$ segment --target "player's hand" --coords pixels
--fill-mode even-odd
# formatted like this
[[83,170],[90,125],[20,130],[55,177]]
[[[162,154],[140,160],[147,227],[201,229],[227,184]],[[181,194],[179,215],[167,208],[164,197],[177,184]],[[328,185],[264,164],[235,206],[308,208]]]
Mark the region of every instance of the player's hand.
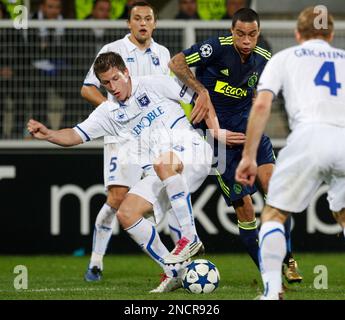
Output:
[[244,133],[239,132],[235,132],[228,130],[226,130],[226,144],[230,146],[233,146],[242,145],[245,143],[246,139],[246,137]]
[[210,104],[212,107],[212,103],[209,94],[207,90],[202,90],[199,94],[195,102],[195,104],[192,110],[191,115],[191,120],[193,124],[196,124],[202,121],[207,115],[209,111],[210,107]]
[[257,165],[256,161],[246,157],[243,157],[238,166],[236,170],[235,178],[236,180],[237,181],[243,185],[247,186],[248,185],[253,186],[257,173]]
[[27,128],[30,134],[35,138],[41,140],[47,140],[48,136],[49,136],[50,130],[45,126],[41,123],[32,119],[31,118],[27,124]]

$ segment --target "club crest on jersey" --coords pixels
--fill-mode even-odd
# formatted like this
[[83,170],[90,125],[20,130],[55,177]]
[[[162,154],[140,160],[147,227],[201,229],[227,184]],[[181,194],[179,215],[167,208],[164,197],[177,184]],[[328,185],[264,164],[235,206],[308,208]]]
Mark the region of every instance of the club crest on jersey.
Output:
[[144,108],[148,106],[151,102],[146,93],[143,94],[137,98],[138,104],[139,102],[140,107]]
[[258,73],[254,72],[252,76],[250,76],[250,78],[248,80],[248,86],[250,87],[254,87],[256,84],[258,80]]
[[157,56],[153,54],[151,56],[152,61],[155,66],[159,66],[160,64],[160,62],[158,56]]
[[125,60],[128,62],[135,62],[134,58],[133,57],[129,57]]
[[213,49],[211,45],[209,44],[205,44],[200,47],[200,53],[202,57],[206,58],[212,55],[213,51]]

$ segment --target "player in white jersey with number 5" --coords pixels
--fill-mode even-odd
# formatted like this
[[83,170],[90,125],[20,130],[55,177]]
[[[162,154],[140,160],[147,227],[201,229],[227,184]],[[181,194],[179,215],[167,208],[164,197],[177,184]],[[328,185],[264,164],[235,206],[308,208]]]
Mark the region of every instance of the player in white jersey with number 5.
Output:
[[[212,149],[190,124],[178,102],[181,100],[187,103],[191,102],[193,96],[185,87],[181,88],[171,77],[163,75],[137,77],[131,77],[120,55],[111,52],[98,55],[94,65],[94,69],[103,86],[117,97],[117,102],[106,101],[94,110],[86,120],[72,129],[50,130],[37,121],[29,120],[28,130],[36,138],[64,146],[72,146],[107,135],[117,136],[122,144],[120,159],[125,159],[124,166],[140,165],[145,171],[145,177],[133,186],[118,210],[117,217],[122,226],[144,251],[165,270],[165,280],[152,292],[164,292],[174,290],[181,286],[180,279],[181,263],[198,253],[202,246],[197,234],[195,227],[190,194],[198,189],[211,170],[212,158]],[[153,210],[158,223],[163,213],[172,208],[181,228],[182,237],[171,254],[160,240],[154,225],[143,216]],[[215,130],[216,137],[219,138],[218,134],[219,126],[215,111],[210,108],[206,115],[205,120],[210,128]]]
[[[107,192],[107,200],[98,214],[95,224],[92,253],[91,259],[87,270],[84,277],[86,281],[97,281],[101,280],[103,265],[103,257],[112,234],[113,227],[116,222],[115,214],[128,190],[128,188],[134,185],[140,179],[142,170],[137,166],[122,168],[119,159],[119,151],[121,147],[118,137],[112,136],[106,136],[104,139],[104,181]],[[107,52],[117,52],[122,56],[131,76],[140,76],[154,74],[169,74],[168,63],[170,59],[170,54],[167,48],[153,41],[152,34],[156,26],[156,16],[154,8],[149,4],[145,2],[138,2],[133,4],[129,13],[128,26],[131,32],[122,39],[113,42],[105,45],[100,51],[98,55]],[[100,88],[100,83],[93,71],[93,65],[85,78],[81,92],[82,96],[89,102],[96,107],[108,99],[110,101],[116,101],[116,97],[108,92],[107,98],[102,95],[98,88]],[[174,215],[168,214],[168,221],[174,242],[176,243],[178,234],[172,230],[179,231]]]
[[261,271],[265,291],[261,299],[279,299],[282,288],[281,269],[286,250],[286,244],[284,234],[284,223],[287,217],[291,213],[304,211],[317,190],[323,182],[329,185],[328,200],[333,215],[345,231],[345,51],[335,48],[330,45],[334,35],[334,24],[332,16],[326,11],[319,11],[311,6],[300,13],[297,25],[296,38],[300,45],[286,49],[276,55],[268,62],[260,79],[257,98],[252,109],[247,130],[247,139],[243,153],[243,157],[237,169],[236,178],[240,183],[253,185],[256,174],[256,154],[259,141],[269,117],[272,100],[282,88],[291,131],[286,144],[279,154],[275,170],[270,181],[266,205],[262,214],[262,224],[259,236]]

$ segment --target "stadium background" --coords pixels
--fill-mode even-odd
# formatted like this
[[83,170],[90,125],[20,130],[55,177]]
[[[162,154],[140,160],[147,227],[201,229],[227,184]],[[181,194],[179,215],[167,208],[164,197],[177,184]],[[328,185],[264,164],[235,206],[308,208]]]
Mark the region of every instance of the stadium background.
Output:
[[[67,19],[59,21],[29,21],[29,30],[15,30],[11,20],[0,20],[1,57],[0,68],[8,66],[12,69],[12,76],[7,78],[1,73],[0,82],[0,210],[3,226],[0,235],[0,254],[28,254],[61,253],[80,255],[90,251],[94,220],[104,200],[102,162],[102,141],[95,142],[90,145],[64,150],[31,140],[25,129],[25,123],[33,114],[55,129],[73,125],[83,119],[92,111],[92,107],[82,100],[79,93],[82,82],[98,50],[102,44],[121,38],[127,33],[126,21],[80,21]],[[226,207],[210,177],[193,197],[195,213],[201,236],[206,244],[208,252],[244,252],[237,236],[237,229],[233,210]],[[305,213],[297,216],[293,236],[293,245],[296,251],[318,251],[340,250],[344,247],[339,239],[340,228],[331,220],[325,197],[326,188],[322,187]],[[194,43],[215,34],[222,34],[228,30],[231,21],[172,21],[177,1],[152,1],[160,10],[160,20],[154,35],[155,40],[169,48],[172,55]],[[272,1],[258,0],[251,3],[262,16],[262,32],[274,53],[295,43],[293,31],[297,12],[307,5],[317,5],[318,1],[280,1],[272,6]],[[283,109],[283,101],[279,99],[275,103],[267,132],[273,139],[276,152],[283,146],[288,132],[288,127]],[[30,40],[36,33],[51,29],[63,31],[64,39],[50,49],[49,55],[42,58],[37,51],[37,43]],[[336,15],[336,35],[333,45],[345,49],[345,8],[342,1],[323,1]],[[109,253],[139,252],[137,248],[119,228],[115,228],[113,239],[109,246]],[[254,197],[256,211],[258,215],[263,205],[263,197],[259,194]],[[95,28],[104,30],[102,40],[97,40],[93,32]],[[23,1],[34,11],[39,1]],[[64,9],[67,13],[72,1],[64,1]],[[54,62],[55,68],[43,63],[48,60]],[[166,228],[162,226],[162,236],[167,239]],[[120,240],[121,246],[116,245]]]

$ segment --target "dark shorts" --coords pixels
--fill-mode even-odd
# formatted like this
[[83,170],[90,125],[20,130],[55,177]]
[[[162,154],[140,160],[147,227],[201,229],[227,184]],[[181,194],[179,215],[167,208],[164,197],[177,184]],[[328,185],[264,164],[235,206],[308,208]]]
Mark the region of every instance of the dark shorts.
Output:
[[[232,206],[232,202],[240,199],[247,195],[251,195],[257,191],[257,187],[254,185],[253,187],[243,186],[235,181],[235,175],[236,169],[241,159],[242,155],[243,147],[227,148],[226,151],[226,155],[225,172],[222,174],[216,171],[216,175],[214,176],[221,192],[228,206]],[[258,166],[265,164],[271,163],[275,164],[275,158],[274,153],[270,139],[264,134],[259,145],[257,157],[257,162]]]

